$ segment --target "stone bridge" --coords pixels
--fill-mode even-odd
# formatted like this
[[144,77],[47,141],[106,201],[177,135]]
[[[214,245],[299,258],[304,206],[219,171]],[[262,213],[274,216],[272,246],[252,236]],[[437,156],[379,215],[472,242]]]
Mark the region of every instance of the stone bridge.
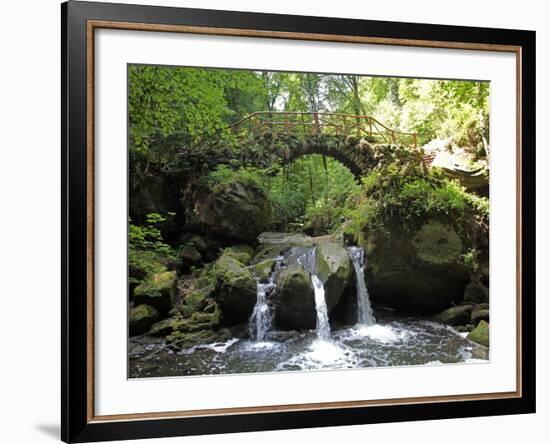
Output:
[[349,168],[356,178],[366,175],[381,161],[382,154],[373,149],[374,144],[393,148],[388,151],[398,150],[402,147],[417,153],[417,134],[400,132],[392,129],[370,116],[335,113],[293,112],[266,112],[255,112],[235,123],[232,128],[236,135],[250,138],[261,145],[261,149],[248,155],[250,162],[264,164],[282,160],[283,164],[289,163],[302,156],[310,154],[319,154],[334,158]]

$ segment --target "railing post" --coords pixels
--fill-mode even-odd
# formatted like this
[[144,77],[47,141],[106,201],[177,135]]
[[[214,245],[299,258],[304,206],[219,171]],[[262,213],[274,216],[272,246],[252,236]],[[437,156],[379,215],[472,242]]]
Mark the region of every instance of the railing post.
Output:
[[315,133],[319,133],[320,132],[319,117],[317,112],[316,111],[313,115],[314,119],[314,131]]
[[416,150],[417,146],[417,133],[414,133],[413,136],[414,147]]

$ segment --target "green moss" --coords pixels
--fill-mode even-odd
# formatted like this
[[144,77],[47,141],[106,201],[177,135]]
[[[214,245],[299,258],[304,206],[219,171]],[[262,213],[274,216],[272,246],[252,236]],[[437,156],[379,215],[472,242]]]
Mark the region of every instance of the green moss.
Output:
[[165,271],[167,272],[158,273],[148,277],[134,290],[134,299],[137,304],[141,304],[146,303],[163,312],[167,312],[171,309],[175,292],[176,282],[177,277],[175,271]]
[[426,262],[434,264],[441,264],[457,262],[460,258],[460,254],[462,249],[462,243],[460,238],[453,228],[435,220],[430,220],[422,226],[420,230],[414,239],[413,242],[417,250],[417,256]]
[[483,320],[481,320],[475,329],[471,331],[467,337],[470,340],[484,346],[489,347],[489,323]]
[[248,245],[244,244],[239,244],[241,245],[236,245],[225,249],[223,254],[234,258],[240,262],[244,265],[248,265],[250,262],[254,253],[253,248]]
[[133,336],[141,334],[146,333],[155,322],[157,322],[160,317],[159,312],[153,307],[149,305],[145,304],[140,304],[130,310],[129,317],[129,332],[130,336]]
[[276,261],[275,259],[266,259],[254,265],[254,271],[256,276],[260,281],[264,282],[268,280],[272,272],[274,265]]

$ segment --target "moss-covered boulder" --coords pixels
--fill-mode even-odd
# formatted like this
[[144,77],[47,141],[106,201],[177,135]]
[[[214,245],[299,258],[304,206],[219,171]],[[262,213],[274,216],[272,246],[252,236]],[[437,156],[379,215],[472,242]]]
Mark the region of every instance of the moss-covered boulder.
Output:
[[469,323],[474,306],[469,304],[467,305],[463,305],[451,307],[436,315],[436,319],[443,323],[454,326],[460,325],[464,325]]
[[248,320],[251,314],[256,301],[256,281],[250,269],[230,254],[224,253],[216,262],[212,270],[215,280],[214,296],[219,304],[222,312],[222,320],[225,325],[234,325]]
[[262,282],[267,282],[271,276],[276,260],[274,259],[266,259],[254,265],[254,273],[257,278]]
[[232,257],[236,259],[240,262],[245,265],[249,264],[254,254],[254,250],[251,246],[244,244],[238,244],[240,245],[235,245],[225,249],[223,253],[224,255]]
[[268,229],[271,221],[271,205],[265,192],[259,188],[251,185],[239,182],[233,182],[219,187],[210,193],[199,198],[195,203],[193,210],[193,216],[203,228],[207,232],[223,237],[246,241],[255,240],[258,235]]
[[309,274],[300,264],[294,263],[279,272],[276,278],[275,309],[275,322],[280,329],[313,329],[316,325],[316,317],[314,293]]
[[470,340],[486,347],[489,347],[489,323],[483,320],[481,320],[477,326],[468,334],[467,338]]
[[316,250],[316,274],[323,283],[325,290],[325,297],[329,311],[333,309],[338,303],[345,289],[350,283],[352,275],[352,266],[347,250],[336,243],[332,242],[326,242],[319,245]]
[[160,317],[160,313],[152,306],[145,304],[140,304],[130,309],[129,316],[129,331],[130,337],[148,332],[152,325],[158,321]]
[[462,259],[463,241],[451,223],[433,219],[411,222],[397,218],[387,218],[383,228],[366,232],[360,242],[366,252],[367,258],[366,274],[370,294],[374,303],[417,313],[436,313],[452,305],[462,301],[464,289],[469,280],[469,272]]
[[133,298],[133,292],[135,289],[147,276],[167,271],[167,267],[158,256],[158,255],[151,251],[145,251],[133,249],[129,255],[128,267],[129,287],[130,298]]
[[134,290],[134,300],[136,305],[143,304],[148,304],[154,307],[161,312],[167,312],[172,308],[176,287],[177,276],[175,271],[168,271],[159,273],[146,277],[144,281]]
[[176,318],[168,318],[158,322],[151,326],[149,333],[152,336],[166,336],[172,333],[174,328],[178,321]]
[[484,321],[489,322],[489,309],[477,308],[471,313],[471,321],[473,325],[478,325],[480,321]]

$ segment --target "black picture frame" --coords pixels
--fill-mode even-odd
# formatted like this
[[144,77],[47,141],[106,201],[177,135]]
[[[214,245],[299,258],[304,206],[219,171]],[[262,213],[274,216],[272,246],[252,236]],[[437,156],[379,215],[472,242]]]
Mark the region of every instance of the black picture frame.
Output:
[[[69,1],[61,5],[62,102],[62,173],[61,177],[62,193],[62,385],[61,437],[64,442],[83,442],[300,428],[528,413],[535,411],[535,31],[526,31],[359,20],[177,8]],[[89,118],[87,80],[90,73],[87,63],[87,25],[90,20],[201,27],[339,36],[349,36],[431,42],[439,42],[450,47],[456,42],[487,45],[509,45],[520,48],[521,62],[519,74],[521,78],[520,101],[521,133],[518,145],[521,169],[520,203],[521,221],[519,266],[521,270],[521,328],[520,333],[521,396],[509,398],[379,405],[360,407],[340,407],[306,410],[241,413],[226,415],[99,421],[90,416],[89,377],[93,370],[88,359],[90,337],[93,333],[93,314],[87,300],[89,289],[89,236],[88,227],[90,215],[87,147],[90,141],[87,123]]]

